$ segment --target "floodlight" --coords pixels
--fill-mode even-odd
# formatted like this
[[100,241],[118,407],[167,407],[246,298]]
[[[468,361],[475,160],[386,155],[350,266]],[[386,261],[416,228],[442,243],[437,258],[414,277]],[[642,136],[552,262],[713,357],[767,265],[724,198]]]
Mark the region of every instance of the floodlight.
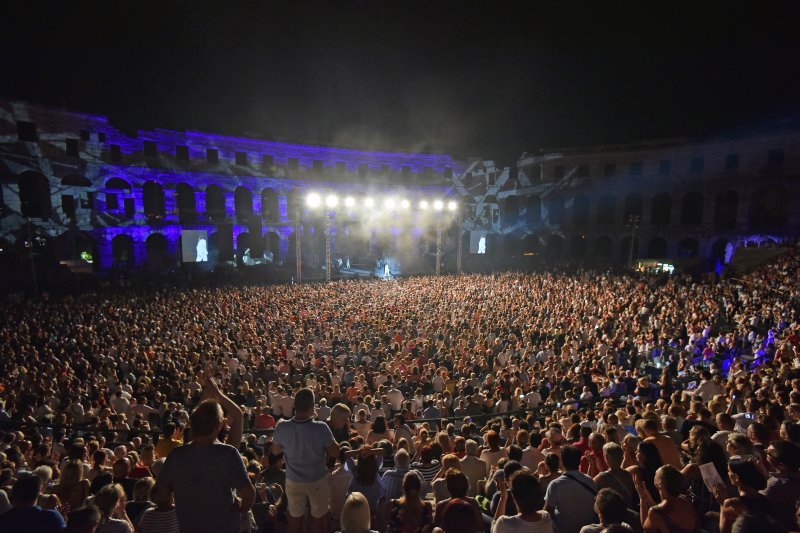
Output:
[[427,201],[426,200],[422,200],[419,204],[419,208],[422,210],[425,210],[429,208],[429,205]]
[[400,204],[401,208],[406,209],[408,209],[410,206],[410,202],[406,199],[402,199],[400,202]]
[[309,207],[314,208],[318,207],[321,203],[321,198],[319,194],[315,193],[310,193],[306,198],[306,202]]
[[370,197],[368,197],[364,200],[364,204],[367,208],[371,208],[374,207],[375,203],[374,199]]
[[391,197],[387,197],[384,201],[383,203],[385,208],[390,210],[395,208],[396,204],[395,198]]
[[457,203],[454,201],[450,201],[449,203],[448,201],[447,207],[449,211],[455,211],[457,207]]
[[344,203],[346,207],[351,208],[355,205],[355,199],[352,197],[349,196],[345,198]]
[[433,206],[436,211],[440,211],[444,208],[444,204],[443,201],[439,200],[435,200],[433,203]]
[[338,197],[334,195],[328,195],[325,200],[326,206],[329,208],[333,208],[337,206],[339,201]]

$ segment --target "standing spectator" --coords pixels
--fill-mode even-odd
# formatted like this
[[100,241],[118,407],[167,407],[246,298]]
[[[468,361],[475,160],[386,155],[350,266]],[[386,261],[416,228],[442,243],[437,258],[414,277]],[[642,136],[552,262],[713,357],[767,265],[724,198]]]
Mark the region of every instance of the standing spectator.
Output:
[[339,454],[339,446],[336,442],[330,429],[326,423],[313,420],[315,403],[313,390],[305,388],[297,392],[294,399],[295,417],[281,423],[276,426],[272,449],[273,454],[284,453],[286,464],[286,495],[288,499],[288,509],[290,532],[299,533],[303,527],[303,519],[310,507],[310,524],[312,533],[323,533],[329,509],[330,495],[329,473],[326,466],[326,457],[336,458]]
[[[209,532],[239,532],[240,514],[249,510],[255,500],[255,489],[249,480],[238,451],[230,445],[220,443],[217,438],[224,425],[222,409],[217,401],[208,399],[200,403],[191,414],[190,421],[193,439],[189,444],[175,449],[170,453],[157,478],[156,493],[153,498],[163,502],[168,496],[157,492],[162,491],[174,494],[179,525],[182,531]],[[234,497],[232,490],[237,490],[239,498]]]
[[[508,483],[504,480],[499,480],[497,484],[500,491],[500,500],[494,518],[492,529],[492,533],[511,533],[522,531],[537,533],[553,533],[554,529],[550,514],[542,510],[542,491],[538,480],[533,473],[523,470],[515,473],[511,476],[510,487],[511,495],[518,511],[515,516],[505,516],[508,497]],[[576,530],[564,528],[556,528],[555,531],[568,533]],[[579,450],[574,450],[579,454],[575,459],[580,460]]]
[[578,470],[581,458],[581,451],[569,444],[561,449],[561,459],[565,472],[548,485],[545,497],[545,508],[554,519],[556,533],[569,533],[579,531],[581,527],[595,522],[596,516],[593,510],[594,500],[597,490],[593,480]]
[[797,527],[794,509],[800,499],[800,447],[790,442],[778,440],[772,443],[766,450],[767,461],[773,472],[768,480],[764,494],[773,505],[774,516],[785,529],[791,530]]
[[22,476],[15,482],[11,491],[11,509],[0,515],[0,531],[11,533],[22,533],[27,532],[46,533],[63,531],[66,525],[59,511],[42,509],[35,504],[41,492],[42,482],[40,477],[28,474]]

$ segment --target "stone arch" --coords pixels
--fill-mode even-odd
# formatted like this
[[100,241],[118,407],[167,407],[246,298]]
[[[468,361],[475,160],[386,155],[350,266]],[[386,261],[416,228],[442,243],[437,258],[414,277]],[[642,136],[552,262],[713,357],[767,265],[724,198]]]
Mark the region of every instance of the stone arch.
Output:
[[668,225],[671,219],[672,203],[672,198],[669,193],[663,192],[655,195],[651,202],[651,225]]
[[696,226],[702,223],[704,204],[704,197],[702,193],[698,191],[692,191],[684,195],[681,204],[681,224],[685,226]]
[[261,195],[261,214],[263,219],[267,221],[278,221],[280,216],[279,209],[279,204],[277,192],[273,189],[268,187],[262,190]]
[[516,196],[507,196],[502,203],[502,224],[505,226],[511,226],[517,223],[519,219],[519,198]]
[[241,221],[245,221],[251,217],[253,213],[253,206],[252,193],[249,188],[240,185],[234,189],[234,209],[237,219]]
[[692,238],[684,238],[679,242],[678,247],[678,251],[677,256],[681,258],[689,258],[696,257],[699,252],[699,244],[697,240]]
[[169,265],[169,245],[167,237],[161,233],[155,232],[149,235],[145,240],[146,256],[147,263],[156,267],[163,267]]
[[542,214],[542,205],[541,198],[535,194],[526,198],[525,217],[527,224],[538,224],[541,222]]
[[214,183],[206,187],[205,192],[206,200],[205,204],[207,217],[212,220],[224,220],[226,215],[225,200],[225,196],[222,188]]
[[752,193],[750,200],[750,227],[757,230],[772,229],[776,229],[786,225],[788,221],[788,204],[790,196],[786,187],[782,185],[774,185],[761,187]]
[[660,237],[655,237],[650,240],[648,247],[648,259],[665,259],[668,254],[668,243],[664,238]]
[[598,199],[597,223],[601,225],[611,225],[615,223],[616,209],[616,200],[612,194],[604,194]]
[[175,188],[176,194],[176,203],[179,219],[183,224],[190,223],[193,221],[197,211],[196,203],[195,192],[192,186],[184,182],[182,182],[177,184]]
[[611,257],[612,253],[612,241],[610,237],[606,236],[598,237],[595,243],[595,255],[598,257],[607,258]]
[[163,219],[165,216],[165,201],[163,188],[160,183],[151,180],[144,183],[143,188],[143,203],[144,213],[147,218],[154,219]]
[[134,261],[133,240],[129,235],[123,234],[118,234],[111,240],[111,248],[113,264],[116,267],[126,269],[130,269],[133,265]]
[[623,213],[623,222],[626,223],[633,218],[637,218],[641,222],[643,201],[641,195],[637,193],[629,193],[625,199]]
[[18,180],[21,215],[27,218],[50,218],[52,211],[52,207],[50,193],[50,184],[48,178],[36,171],[25,171],[19,175]]
[[236,240],[235,248],[237,257],[241,258],[246,250],[251,248],[251,236],[249,232],[242,232],[237,235]]
[[573,222],[576,226],[583,227],[588,226],[589,220],[589,213],[590,201],[588,195],[584,194],[580,194],[574,198],[573,209]]
[[719,193],[716,198],[714,209],[714,228],[723,230],[732,229],[736,226],[738,211],[738,194],[732,190],[728,190]]
[[122,178],[117,177],[113,177],[106,181],[105,186],[106,189],[117,190],[126,192],[130,193],[132,189],[131,184],[126,180]]
[[264,249],[267,251],[272,253],[272,261],[277,263],[280,259],[280,237],[278,233],[271,231],[267,231],[264,236],[265,243],[264,244]]

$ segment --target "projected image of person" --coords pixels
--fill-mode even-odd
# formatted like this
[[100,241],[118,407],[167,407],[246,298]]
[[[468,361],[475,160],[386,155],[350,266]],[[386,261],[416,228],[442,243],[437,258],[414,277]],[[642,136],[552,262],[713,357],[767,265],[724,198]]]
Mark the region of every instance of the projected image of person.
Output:
[[207,243],[206,239],[202,238],[198,240],[196,248],[196,262],[208,262],[208,254]]
[[479,240],[477,253],[480,254],[485,254],[486,252],[486,238],[485,236],[481,236]]

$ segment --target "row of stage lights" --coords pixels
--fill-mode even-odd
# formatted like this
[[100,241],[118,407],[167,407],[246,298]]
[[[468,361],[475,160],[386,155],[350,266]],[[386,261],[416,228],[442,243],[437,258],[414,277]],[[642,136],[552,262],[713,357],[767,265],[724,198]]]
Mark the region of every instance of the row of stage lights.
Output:
[[[335,195],[328,195],[323,198],[320,194],[314,193],[310,193],[306,198],[306,205],[311,208],[318,208],[323,205],[328,208],[332,209],[338,207],[340,203],[340,198]],[[457,202],[451,200],[446,203],[440,199],[436,199],[431,201],[421,200],[417,205],[420,210],[427,210],[432,208],[435,211],[441,211],[446,208],[449,211],[455,211],[458,206]],[[391,210],[399,209],[407,210],[411,208],[411,202],[407,199],[399,199],[392,197],[386,197],[382,203],[384,209]],[[370,197],[363,198],[363,206],[370,209],[376,207],[377,203],[375,199]],[[357,202],[354,197],[348,196],[341,201],[348,208],[355,208]]]

